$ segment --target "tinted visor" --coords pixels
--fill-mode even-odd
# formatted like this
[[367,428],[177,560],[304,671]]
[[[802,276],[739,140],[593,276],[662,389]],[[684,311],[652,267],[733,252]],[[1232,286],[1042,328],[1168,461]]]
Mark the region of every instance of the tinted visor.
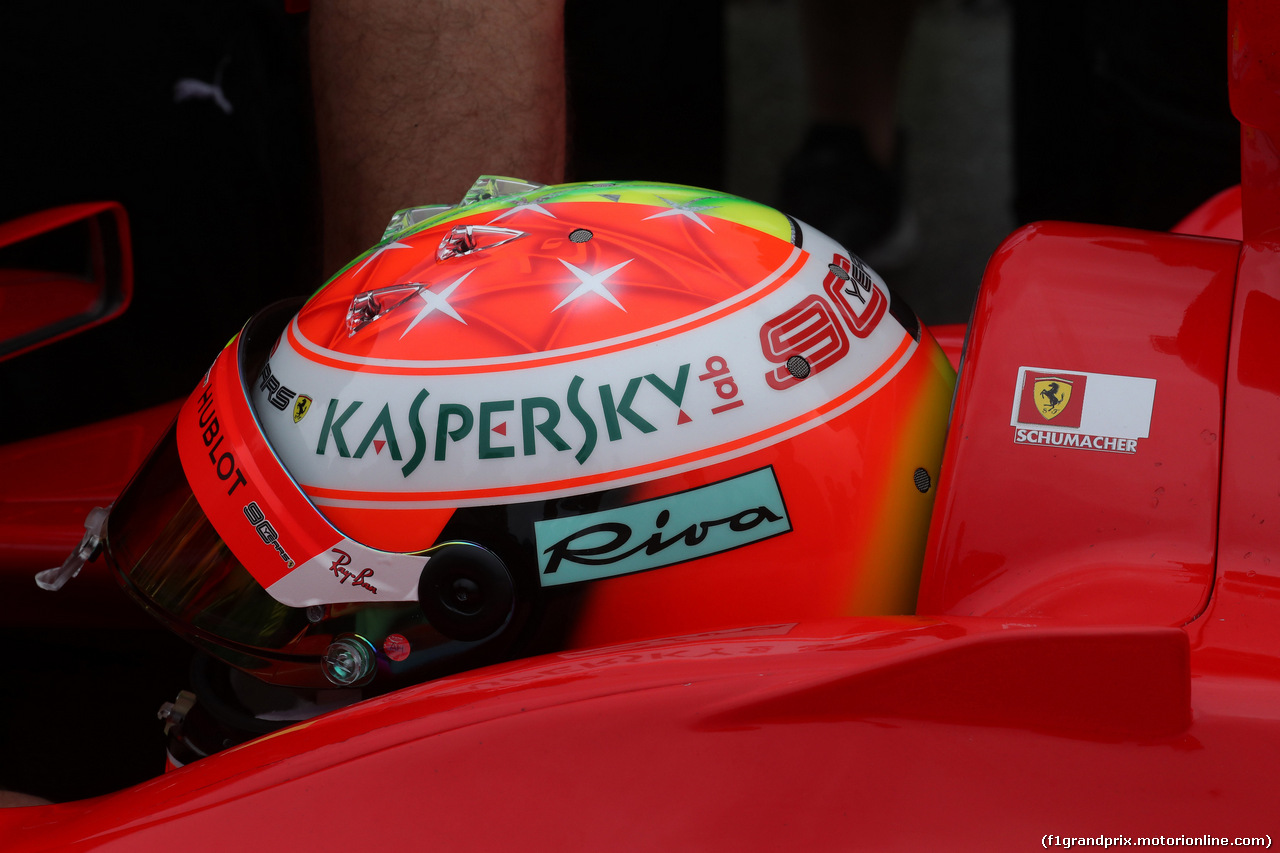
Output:
[[[104,554],[126,591],[165,625],[216,657],[267,682],[299,687],[332,688],[322,671],[321,660],[330,643],[340,634],[356,633],[381,645],[397,633],[420,652],[443,652],[448,641],[431,630],[415,602],[368,605],[339,604],[292,607],[276,601],[242,565],[208,519],[184,477],[175,442],[172,427],[113,507],[107,522]],[[381,662],[388,675],[424,664],[428,655],[419,654],[416,660]]]
[[[332,688],[320,665],[324,653],[337,635],[352,633],[364,637],[377,649],[379,676],[385,683],[413,673],[417,677],[455,668],[445,663],[479,644],[450,640],[431,628],[416,601],[416,582],[426,558],[375,551],[349,540],[332,528],[306,499],[268,447],[249,409],[246,377],[254,376],[297,305],[286,304],[262,311],[222,353],[157,447],[113,506],[107,519],[104,554],[127,592],[168,627],[223,660],[268,682],[300,687]],[[335,545],[361,565],[375,565],[385,578],[398,568],[413,579],[413,595],[365,600],[331,570]],[[300,574],[322,581],[320,598],[283,600],[267,587]],[[221,419],[214,428],[214,406]]]
[[304,609],[288,607],[274,600],[242,565],[211,524],[191,490],[179,462],[173,426],[114,506],[107,521],[106,555],[126,587],[145,606],[178,632],[254,649],[288,650],[309,627]]

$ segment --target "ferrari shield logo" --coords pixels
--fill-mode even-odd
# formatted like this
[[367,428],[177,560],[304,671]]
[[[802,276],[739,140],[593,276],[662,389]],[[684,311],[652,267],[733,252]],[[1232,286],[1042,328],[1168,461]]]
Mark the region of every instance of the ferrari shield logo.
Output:
[[1047,420],[1051,420],[1058,416],[1067,406],[1071,398],[1072,388],[1072,382],[1058,377],[1048,377],[1034,381],[1034,398],[1036,407],[1040,414]]
[[298,395],[293,406],[293,419],[295,423],[298,423],[306,416],[313,401],[311,397],[304,395]]

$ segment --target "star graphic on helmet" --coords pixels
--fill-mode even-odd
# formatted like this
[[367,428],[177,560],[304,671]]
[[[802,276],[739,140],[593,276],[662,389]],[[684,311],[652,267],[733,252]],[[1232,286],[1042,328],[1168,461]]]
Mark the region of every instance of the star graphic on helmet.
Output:
[[402,338],[431,312],[438,311],[466,325],[465,321],[448,302],[449,298],[459,285],[469,277],[474,270],[470,270],[437,293],[433,292],[423,285],[416,295],[426,303],[400,336]]
[[675,202],[661,196],[656,196],[659,200],[668,205],[670,209],[645,217],[645,221],[670,216],[679,216],[693,221],[707,230],[714,233],[712,229],[698,214],[704,211],[715,209],[720,205],[699,204],[713,199],[710,196],[685,202]]
[[598,273],[589,273],[560,258],[561,263],[575,275],[580,283],[577,288],[562,300],[552,311],[558,310],[567,304],[589,293],[595,293],[601,296],[617,307],[625,312],[626,310],[618,300],[605,286],[605,281],[633,260],[629,259]]
[[555,215],[543,207],[539,202],[547,200],[550,196],[533,200],[529,200],[521,199],[516,201],[515,205],[509,208],[487,223],[490,224],[494,223],[523,211],[531,211],[555,219]]
[[357,269],[356,272],[360,271],[371,262],[380,256],[385,252],[392,249],[396,249],[413,248],[410,244],[393,241],[393,242],[384,244],[376,248]]

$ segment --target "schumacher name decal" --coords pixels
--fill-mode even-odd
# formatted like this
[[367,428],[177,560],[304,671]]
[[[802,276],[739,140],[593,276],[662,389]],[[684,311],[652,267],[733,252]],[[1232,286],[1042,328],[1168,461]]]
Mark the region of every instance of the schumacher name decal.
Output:
[[1014,395],[1011,422],[1015,443],[1132,454],[1136,452],[1141,440],[1149,437],[1156,384],[1155,379],[1022,366],[1019,370]]

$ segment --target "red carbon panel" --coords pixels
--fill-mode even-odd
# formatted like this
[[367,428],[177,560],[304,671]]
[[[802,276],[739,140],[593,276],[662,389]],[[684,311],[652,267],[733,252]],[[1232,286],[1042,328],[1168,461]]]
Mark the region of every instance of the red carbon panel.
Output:
[[1226,189],[1204,202],[1171,229],[1173,233],[1186,234],[1237,240],[1242,239],[1242,192],[1239,185]]
[[[919,602],[920,613],[1182,625],[1202,611],[1212,586],[1225,355],[1238,243],[1091,226],[1041,222],[1018,231],[1003,244],[989,264],[975,313],[949,434]],[[1016,443],[1010,415],[1027,418],[1026,399],[1017,392],[1021,367],[1043,368],[1061,377],[1087,373],[1155,380],[1148,437],[1135,438],[1128,453],[1081,447]],[[1079,394],[1101,402],[1096,374]]]
[[[1242,184],[1240,194],[1244,246],[1240,258],[1227,374],[1217,577],[1211,606],[1189,629],[1198,657],[1219,676],[1252,686],[1280,674],[1276,656],[1280,641],[1280,457],[1277,451],[1276,426],[1280,419],[1280,373],[1276,342],[1280,340],[1280,157],[1275,140],[1280,137],[1280,99],[1276,83],[1280,76],[1276,47],[1280,40],[1280,7],[1262,0],[1235,0],[1230,6],[1232,109],[1242,124]],[[1273,718],[1273,708],[1244,702],[1245,691],[1239,691],[1241,712]]]
[[1234,314],[1230,366],[1227,376],[1219,534],[1216,584],[1212,604],[1190,627],[1193,645],[1213,669],[1230,675],[1257,674],[1280,675],[1275,656],[1280,646],[1280,619],[1276,618],[1280,597],[1280,455],[1277,451],[1276,424],[1280,418],[1280,376],[1277,372],[1276,343],[1280,338],[1280,267],[1274,247],[1262,248],[1247,244],[1241,256],[1239,285]]
[[[12,850],[223,850],[249,839],[259,849],[412,849],[425,843],[441,849],[612,850],[817,850],[1032,849],[1048,834],[1253,836],[1274,833],[1272,772],[1280,751],[1259,720],[1239,720],[1226,709],[1232,690],[1218,678],[1193,679],[1185,633],[1169,628],[1009,628],[999,620],[856,619],[824,624],[789,625],[550,656],[437,681],[371,701],[220,754],[121,793],[81,803],[0,813],[0,835]],[[1279,698],[1272,684],[1253,691],[1261,703]]]

